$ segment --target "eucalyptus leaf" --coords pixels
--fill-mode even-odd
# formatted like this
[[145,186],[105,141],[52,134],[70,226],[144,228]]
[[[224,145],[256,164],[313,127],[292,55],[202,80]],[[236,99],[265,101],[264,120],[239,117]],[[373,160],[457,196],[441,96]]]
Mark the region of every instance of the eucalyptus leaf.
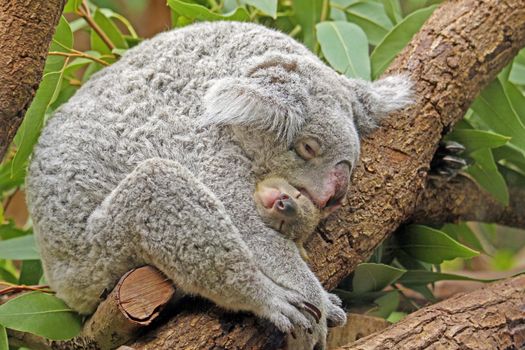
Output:
[[475,162],[466,169],[466,172],[472,176],[480,186],[492,195],[496,199],[504,205],[508,205],[509,201],[509,195],[507,186],[503,177],[497,167],[490,149],[479,149],[470,153],[470,157],[474,159]]
[[8,342],[7,333],[5,327],[4,327],[0,325],[0,350],[9,350],[9,346]]
[[344,74],[349,77],[366,79],[364,80],[370,80],[370,64],[368,56],[368,44],[366,36],[362,29],[358,26],[354,24],[346,22],[337,21],[335,22],[323,22],[316,25],[318,39],[325,57],[332,67],[339,72]]
[[12,173],[17,174],[21,171],[25,171],[26,163],[40,134],[44,121],[46,110],[56,96],[59,90],[63,71],[46,73],[43,78],[32,102],[26,113],[23,121],[17,132],[15,139],[18,148],[12,163]]
[[366,35],[370,44],[375,45],[379,44],[386,34],[390,31],[393,26],[392,22],[388,17],[382,4],[380,3],[367,1],[369,2],[357,2],[349,6],[346,11],[348,21],[356,24],[362,28]]
[[383,290],[382,289],[398,280],[406,271],[401,269],[396,268],[389,265],[370,263],[364,263],[359,265],[358,265],[354,273],[353,281],[352,282],[353,292],[357,294]]
[[294,0],[292,3],[294,11],[294,20],[301,26],[302,32],[303,42],[310,50],[314,51],[317,40],[316,37],[316,25],[321,19],[321,15],[323,7],[323,0]]
[[246,3],[257,8],[266,14],[270,15],[274,20],[277,16],[277,0],[244,0]]
[[439,281],[446,280],[457,280],[468,281],[485,282],[485,283],[497,281],[497,279],[482,279],[448,273],[444,273],[422,270],[408,270],[404,275],[399,278],[398,282],[408,286],[417,285],[425,285]]
[[501,83],[497,78],[485,88],[474,102],[471,107],[479,118],[493,131],[500,134],[511,137],[509,144],[517,147],[520,151],[525,152],[525,127],[516,112],[513,108]]
[[219,14],[211,11],[207,8],[203,6],[197,4],[189,3],[177,0],[167,0],[168,6],[175,12],[179,15],[193,20],[208,21],[228,20],[233,21],[249,21],[250,17],[246,9],[239,7],[234,11],[230,13],[224,14]]
[[25,260],[22,262],[22,266],[19,279],[18,284],[23,285],[35,285],[39,284],[40,279],[43,274],[43,270],[42,265],[40,260]]
[[475,151],[482,148],[497,148],[503,146],[512,138],[489,131],[480,130],[472,129],[460,129],[456,128],[453,132],[447,135],[447,139],[451,139],[456,141],[460,143],[466,147],[467,153]]
[[21,237],[0,241],[0,258],[4,259],[25,260],[36,260],[40,259],[37,247],[33,235],[27,235]]
[[373,301],[378,306],[366,312],[368,315],[378,317],[387,318],[398,308],[400,300],[400,295],[398,291],[394,290],[389,292],[383,296],[380,297]]
[[479,239],[466,223],[462,223],[454,224],[445,224],[440,230],[444,232],[456,240],[464,243],[471,248],[484,253],[487,254],[482,244]]
[[377,46],[373,51],[370,57],[372,73],[372,78],[375,79],[384,71],[395,57],[408,43],[419,30],[424,23],[436,8],[436,6],[431,6],[412,13],[395,26],[392,29]]
[[[102,9],[97,9],[93,15],[93,19],[98,26],[116,48],[123,49],[127,49],[128,45],[122,34],[118,28],[101,10]],[[95,30],[91,30],[90,41],[91,39],[91,47],[92,49],[104,54],[112,54],[112,49],[103,41],[101,37]]]
[[413,257],[422,261],[434,264],[439,264],[446,260],[451,260],[457,258],[471,258],[480,254],[478,252],[456,241],[443,232],[432,228],[420,225],[409,225],[398,235],[400,248]]
[[69,339],[79,334],[82,325],[80,316],[70,308],[61,300],[49,294],[38,292],[32,292],[23,294],[0,305],[0,324],[8,328],[24,332],[28,332],[54,340],[64,340]]
[[381,4],[382,3],[386,13],[392,23],[396,24],[402,21],[403,17],[402,16],[402,12],[399,0],[381,0]]
[[[50,44],[49,51],[52,52],[61,52],[68,53],[73,46],[73,36],[72,31],[68,22],[62,15],[55,30],[55,33]],[[62,68],[67,58],[63,56],[53,55],[49,55],[46,60],[46,63],[44,69],[44,74],[46,73],[60,71]]]

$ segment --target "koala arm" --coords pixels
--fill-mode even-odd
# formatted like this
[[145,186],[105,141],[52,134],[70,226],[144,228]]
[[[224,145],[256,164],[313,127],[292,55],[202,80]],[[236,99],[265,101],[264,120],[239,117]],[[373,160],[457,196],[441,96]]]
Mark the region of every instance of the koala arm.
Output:
[[260,317],[268,319],[282,331],[289,332],[296,327],[311,329],[311,323],[301,311],[305,306],[306,300],[301,293],[276,283],[263,272],[254,261],[252,254],[228,216],[222,204],[207,187],[182,165],[175,161],[162,159],[149,159],[139,164],[117,187],[92,215],[89,221],[90,229],[97,233],[101,245],[108,241],[120,241],[121,245],[136,244],[136,253],[145,263],[154,265],[169,277],[183,292],[200,295],[227,309],[250,311]]

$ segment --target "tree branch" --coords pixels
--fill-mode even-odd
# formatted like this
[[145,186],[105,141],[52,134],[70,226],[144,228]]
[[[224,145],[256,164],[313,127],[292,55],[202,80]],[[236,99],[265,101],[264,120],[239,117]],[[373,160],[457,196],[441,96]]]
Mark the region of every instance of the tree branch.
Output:
[[438,224],[446,222],[469,221],[475,221],[495,223],[520,228],[525,228],[525,189],[517,187],[509,188],[510,199],[509,206],[505,206],[481,188],[474,182],[467,177],[459,176],[449,181],[429,182],[425,191],[421,192],[416,203],[416,207],[411,220],[417,223],[432,224]]
[[49,46],[66,0],[32,0],[18,1],[0,0],[0,63],[0,75],[1,79],[0,86],[0,160],[4,157],[5,153],[22,121],[26,111],[30,104],[41,80]]
[[525,274],[511,279],[489,285],[483,288],[467,294],[458,295],[439,303],[414,312],[401,321],[380,332],[372,334],[354,343],[343,347],[338,350],[441,349],[521,349],[525,347]]

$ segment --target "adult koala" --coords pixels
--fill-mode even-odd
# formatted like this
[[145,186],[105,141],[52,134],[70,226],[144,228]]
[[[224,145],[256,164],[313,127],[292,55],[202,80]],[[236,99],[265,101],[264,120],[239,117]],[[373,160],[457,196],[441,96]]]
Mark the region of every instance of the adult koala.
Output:
[[110,290],[122,274],[134,267],[150,263],[160,269],[184,292],[202,296],[229,310],[246,310],[269,320],[284,332],[294,333],[290,348],[301,349],[324,348],[327,321],[340,326],[346,321],[337,298],[327,293],[302,259],[295,244],[264,224],[257,213],[252,196],[256,182],[270,176],[283,177],[325,211],[336,208],[346,192],[351,169],[359,157],[358,132],[366,132],[375,126],[377,118],[408,103],[409,85],[402,77],[392,77],[373,83],[347,79],[326,66],[303,46],[284,34],[253,24],[222,22],[199,24],[161,34],[128,51],[121,60],[92,77],[47,123],[33,155],[27,180],[28,200],[48,282],[61,298],[81,313],[93,313],[104,289]]

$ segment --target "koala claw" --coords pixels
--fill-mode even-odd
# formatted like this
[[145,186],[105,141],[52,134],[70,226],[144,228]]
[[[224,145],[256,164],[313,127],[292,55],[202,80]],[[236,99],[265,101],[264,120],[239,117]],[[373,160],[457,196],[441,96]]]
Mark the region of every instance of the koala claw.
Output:
[[345,324],[347,320],[346,313],[342,307],[342,302],[340,298],[335,294],[329,293],[327,291],[326,295],[328,300],[327,307],[327,326],[330,328],[337,327],[341,326]]
[[311,315],[313,316],[316,321],[316,323],[319,323],[320,320],[322,315],[320,310],[317,307],[310,303],[306,302],[304,302],[303,305],[303,309]]

